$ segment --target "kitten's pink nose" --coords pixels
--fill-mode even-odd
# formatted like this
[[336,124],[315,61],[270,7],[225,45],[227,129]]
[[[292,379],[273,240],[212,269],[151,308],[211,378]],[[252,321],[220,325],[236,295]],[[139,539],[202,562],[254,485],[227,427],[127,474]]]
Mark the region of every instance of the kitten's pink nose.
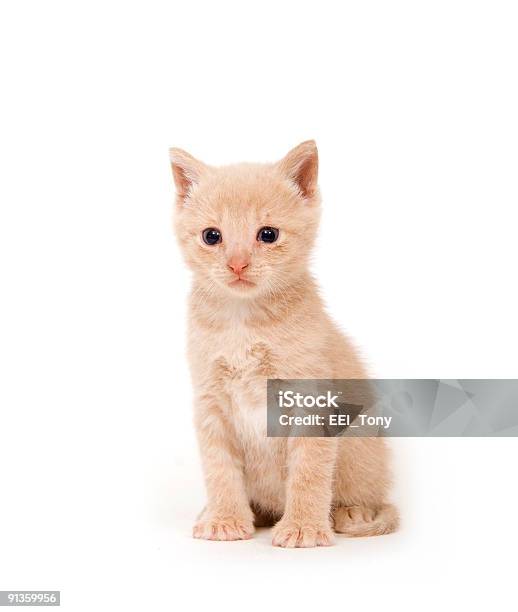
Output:
[[239,275],[247,266],[248,268],[249,263],[246,259],[241,256],[234,256],[229,259],[227,263],[228,267],[236,274]]

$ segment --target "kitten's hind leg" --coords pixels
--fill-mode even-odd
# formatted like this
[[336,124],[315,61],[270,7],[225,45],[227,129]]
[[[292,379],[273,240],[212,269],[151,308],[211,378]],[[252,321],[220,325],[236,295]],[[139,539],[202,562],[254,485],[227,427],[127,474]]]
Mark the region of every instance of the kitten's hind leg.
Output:
[[363,506],[338,506],[333,509],[332,514],[335,532],[351,537],[361,537],[383,535],[396,531],[399,525],[399,517],[397,509],[391,504],[384,504],[377,508],[371,508]]
[[335,532],[344,534],[350,537],[375,536],[390,533],[397,529],[399,522],[398,511],[393,505],[386,503],[387,494],[391,481],[388,466],[388,449],[383,438],[363,437],[343,437],[340,444],[335,480],[332,515]]

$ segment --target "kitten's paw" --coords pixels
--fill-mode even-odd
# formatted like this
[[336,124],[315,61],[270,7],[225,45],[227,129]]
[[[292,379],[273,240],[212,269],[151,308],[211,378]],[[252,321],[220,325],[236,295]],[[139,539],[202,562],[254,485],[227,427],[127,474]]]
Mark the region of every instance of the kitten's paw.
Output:
[[334,538],[333,533],[328,524],[301,523],[289,520],[282,519],[273,529],[273,545],[288,548],[294,548],[296,547],[305,548],[321,546],[331,546],[334,542]]
[[193,537],[199,539],[215,540],[222,541],[243,540],[250,539],[254,531],[254,526],[252,521],[235,517],[218,518],[214,517],[202,517],[195,525],[193,529]]
[[352,537],[373,536],[387,534],[396,530],[399,525],[399,518],[397,510],[392,504],[386,504],[376,509],[363,506],[340,506],[335,508],[333,512],[334,524],[334,528],[336,532]]

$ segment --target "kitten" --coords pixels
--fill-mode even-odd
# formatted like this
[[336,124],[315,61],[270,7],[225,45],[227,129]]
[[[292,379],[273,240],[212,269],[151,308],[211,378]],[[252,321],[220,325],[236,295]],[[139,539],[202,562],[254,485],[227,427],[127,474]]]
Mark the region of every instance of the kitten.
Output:
[[177,191],[175,227],[183,255],[194,274],[190,305],[188,350],[195,393],[195,421],[208,495],[207,505],[198,518],[193,531],[194,537],[215,540],[235,540],[251,538],[256,525],[274,524],[272,544],[284,547],[313,547],[333,544],[333,531],[351,536],[364,536],[388,533],[398,528],[397,510],[385,500],[389,484],[386,448],[381,438],[266,438],[266,378],[366,378],[366,373],[354,349],[327,315],[308,269],[308,260],[318,227],[320,200],[317,183],[318,155],[314,141],[305,142],[294,148],[280,162],[272,164],[241,164],[222,167],[208,166],[180,149],[170,149],[172,168]]

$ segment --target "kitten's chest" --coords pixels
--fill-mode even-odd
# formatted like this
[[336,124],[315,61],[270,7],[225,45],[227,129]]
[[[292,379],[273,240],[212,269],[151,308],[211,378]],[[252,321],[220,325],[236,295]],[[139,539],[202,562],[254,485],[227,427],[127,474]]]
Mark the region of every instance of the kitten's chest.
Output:
[[213,356],[220,359],[224,360],[237,376],[245,376],[252,373],[254,369],[264,357],[267,352],[273,356],[273,351],[267,336],[261,333],[261,326],[255,326],[250,320],[249,311],[244,307],[235,307],[228,310],[228,317],[225,323],[209,333],[204,344],[212,343],[214,349]]
[[256,387],[260,384],[262,389],[268,377],[274,376],[276,359],[273,348],[262,336],[249,330],[236,328],[223,335],[217,361],[224,366],[226,377],[226,388],[232,396],[238,396],[241,401],[245,395],[256,396]]
[[219,355],[215,363],[216,375],[228,400],[227,407],[231,421],[234,426],[239,438],[250,440],[264,437],[266,432],[266,386],[268,377],[273,376],[275,359],[271,348],[260,335],[248,329],[236,326],[221,336]]
[[243,325],[231,324],[219,334],[218,349],[219,356],[226,361],[229,366],[238,372],[245,372],[251,364],[252,358],[252,347],[260,341],[259,336],[251,330]]

